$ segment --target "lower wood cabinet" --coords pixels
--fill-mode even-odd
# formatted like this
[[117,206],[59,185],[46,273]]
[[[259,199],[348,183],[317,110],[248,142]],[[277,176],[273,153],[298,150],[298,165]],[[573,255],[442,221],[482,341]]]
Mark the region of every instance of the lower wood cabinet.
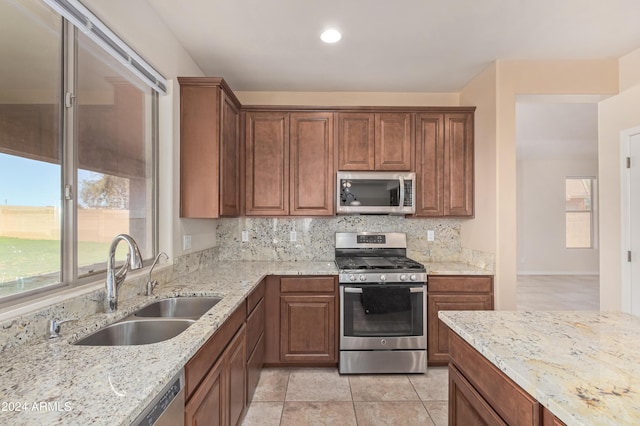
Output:
[[493,276],[428,276],[427,316],[428,364],[433,366],[438,365],[447,365],[449,361],[449,354],[448,327],[438,319],[438,312],[449,310],[493,310]]
[[265,318],[265,305],[264,298],[266,286],[264,279],[252,292],[247,298],[247,343],[246,347],[247,357],[247,393],[246,397],[248,405],[251,402],[260,377],[260,373],[264,362],[265,346],[264,330]]
[[246,407],[246,391],[247,387],[246,376],[247,353],[246,348],[246,304],[242,303],[216,332],[200,349],[185,366],[185,426],[204,425],[237,425],[241,419]]
[[314,276],[312,277],[274,277],[267,282],[265,331],[265,365],[274,366],[299,365],[330,366],[336,365],[338,360],[338,288],[336,276]]
[[449,345],[451,360],[449,367],[449,425],[523,425],[542,426],[565,425],[556,417],[453,331],[449,330]]

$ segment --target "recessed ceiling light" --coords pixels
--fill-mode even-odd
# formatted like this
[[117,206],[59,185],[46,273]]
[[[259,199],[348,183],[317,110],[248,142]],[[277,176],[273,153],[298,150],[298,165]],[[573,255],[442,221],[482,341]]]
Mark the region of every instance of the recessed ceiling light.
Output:
[[321,40],[325,42],[326,43],[334,43],[340,40],[342,36],[341,35],[341,34],[338,30],[334,29],[328,29],[324,31],[323,31],[320,36]]

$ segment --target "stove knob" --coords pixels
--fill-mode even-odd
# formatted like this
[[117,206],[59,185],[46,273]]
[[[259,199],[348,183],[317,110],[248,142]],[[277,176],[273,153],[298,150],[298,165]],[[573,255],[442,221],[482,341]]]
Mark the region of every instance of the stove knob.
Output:
[[349,275],[349,280],[352,282],[356,281],[356,276],[352,274]]
[[381,282],[385,282],[387,279],[387,278],[384,274],[380,276],[380,280]]
[[366,281],[366,278],[364,274],[360,274],[358,278],[361,281]]
[[405,274],[401,274],[399,278],[401,282],[402,281],[406,281],[407,280],[407,276]]
[[413,281],[414,281],[418,278],[417,277],[415,274],[411,274],[410,276],[410,280]]

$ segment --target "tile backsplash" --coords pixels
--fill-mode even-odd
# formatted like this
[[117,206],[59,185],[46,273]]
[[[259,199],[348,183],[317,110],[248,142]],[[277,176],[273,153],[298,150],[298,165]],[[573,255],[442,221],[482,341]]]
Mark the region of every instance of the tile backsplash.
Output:
[[[455,219],[415,219],[398,216],[363,216],[339,216],[323,218],[231,218],[218,220],[216,234],[218,257],[220,261],[332,261],[334,257],[335,233],[368,231],[377,232],[403,232],[407,233],[408,256],[422,262],[435,261],[460,261],[484,268],[493,269],[493,254],[470,251],[462,248],[460,236],[461,220]],[[427,230],[434,230],[435,241],[427,241]],[[248,231],[248,242],[242,242],[242,231]],[[296,242],[290,241],[290,231],[296,231]]]

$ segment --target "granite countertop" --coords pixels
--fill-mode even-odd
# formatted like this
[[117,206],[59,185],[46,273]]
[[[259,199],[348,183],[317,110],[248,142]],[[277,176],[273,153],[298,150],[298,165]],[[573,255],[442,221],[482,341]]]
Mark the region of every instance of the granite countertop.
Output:
[[[130,424],[219,327],[262,279],[265,275],[336,275],[338,271],[333,262],[225,262],[178,277],[156,289],[153,297],[139,296],[120,301],[118,312],[111,314],[101,313],[87,316],[77,323],[68,323],[63,326],[61,338],[50,340],[44,339],[6,349],[0,353],[0,424],[23,425],[57,424],[72,425],[100,424],[121,425]],[[116,322],[155,300],[175,296],[217,296],[223,299],[185,331],[172,339],[154,344],[136,346],[102,347],[78,346],[70,344],[110,323]],[[449,274],[488,274],[485,270],[457,262],[426,262],[428,273]]]
[[440,311],[439,318],[490,361],[567,425],[622,424],[637,424],[640,416],[640,317],[617,312],[578,311],[568,312]]
[[[337,271],[333,262],[226,262],[176,278],[168,284],[159,286],[152,297],[140,296],[120,303],[118,312],[111,314],[97,314],[89,316],[77,323],[64,324],[61,338],[17,346],[0,353],[0,424],[23,425],[81,425],[94,424],[129,425],[209,338],[261,280],[265,275],[336,275]],[[108,323],[116,321],[154,300],[178,295],[184,296],[193,295],[219,296],[223,299],[184,332],[172,339],[154,344],[135,346],[105,347],[77,346],[70,344]]]

